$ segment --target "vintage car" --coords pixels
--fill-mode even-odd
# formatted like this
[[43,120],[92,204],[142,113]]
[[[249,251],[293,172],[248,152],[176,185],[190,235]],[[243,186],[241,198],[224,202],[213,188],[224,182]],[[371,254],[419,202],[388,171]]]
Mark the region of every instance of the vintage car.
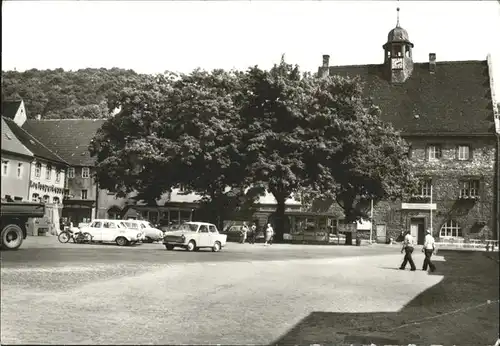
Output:
[[181,247],[189,251],[196,251],[202,248],[211,248],[213,252],[219,252],[226,244],[227,236],[218,232],[217,228],[214,224],[203,222],[187,222],[179,226],[178,230],[170,232],[166,232],[163,239],[163,242],[167,250],[172,250],[176,247]]
[[119,246],[124,246],[137,243],[143,236],[142,232],[128,228],[122,220],[100,219],[96,219],[91,222],[89,226],[80,228],[82,232],[88,232],[91,236],[91,242],[115,242]]
[[163,239],[164,232],[159,229],[153,226],[149,221],[141,220],[122,220],[128,228],[136,230],[142,232],[144,236],[143,235],[142,241],[151,243],[155,241],[159,241]]

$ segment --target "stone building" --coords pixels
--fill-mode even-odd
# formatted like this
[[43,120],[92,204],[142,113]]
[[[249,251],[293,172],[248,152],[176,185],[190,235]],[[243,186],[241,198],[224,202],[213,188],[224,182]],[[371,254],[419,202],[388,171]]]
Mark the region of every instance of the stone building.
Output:
[[411,145],[410,156],[421,181],[420,193],[408,200],[396,202],[381,202],[374,205],[373,232],[379,241],[384,241],[389,237],[395,238],[404,230],[410,230],[421,245],[427,228],[431,228],[434,236],[440,239],[455,239],[459,241],[480,238],[495,239],[497,232],[492,231],[498,228],[498,177],[496,165],[498,158],[498,135],[495,129],[495,121],[498,117],[493,89],[491,57],[481,61],[438,61],[436,53],[429,53],[429,62],[421,63],[414,62],[412,56],[414,45],[410,40],[407,31],[400,26],[398,21],[397,26],[391,30],[381,52],[383,64],[347,66],[329,66],[329,55],[323,55],[323,65],[317,70],[320,77],[335,75],[350,77],[359,77],[364,85],[365,96],[370,97],[380,107],[382,119],[392,124]]

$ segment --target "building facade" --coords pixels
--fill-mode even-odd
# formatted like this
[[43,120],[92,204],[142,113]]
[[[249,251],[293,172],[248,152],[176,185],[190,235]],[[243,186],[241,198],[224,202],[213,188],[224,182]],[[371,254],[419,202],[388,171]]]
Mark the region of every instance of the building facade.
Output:
[[94,172],[94,158],[90,157],[89,146],[92,139],[105,120],[101,119],[56,119],[44,120],[39,119],[35,120],[28,120],[23,124],[23,128],[45,144],[49,149],[64,159],[68,164],[65,178],[63,182],[65,189],[63,195],[64,205],[62,216],[67,222],[71,222],[75,225],[89,222],[96,217],[99,193],[99,189]]
[[33,160],[30,166],[26,166],[26,172],[21,173],[29,176],[28,195],[29,200],[44,203],[46,207],[46,214],[44,218],[36,219],[30,219],[27,232],[31,235],[37,235],[50,233],[55,234],[59,228],[59,216],[63,207],[63,202],[65,178],[65,174],[67,162],[49,149],[41,142],[25,130],[19,126],[15,120],[4,118],[4,122],[15,136],[33,155]]
[[13,133],[2,117],[1,132],[2,137],[1,142],[1,198],[9,197],[14,200],[25,201],[29,200],[30,175],[31,163],[33,160],[33,153],[26,148]]
[[420,181],[420,190],[418,194],[397,202],[381,201],[374,206],[373,227],[374,238],[381,240],[398,237],[402,231],[410,230],[419,244],[423,243],[426,229],[431,229],[435,238],[462,241],[473,239],[496,239],[498,232],[498,134],[494,127],[498,117],[493,87],[491,58],[481,61],[460,61],[438,62],[435,53],[429,53],[429,62],[419,63],[413,62],[412,53],[414,46],[407,33],[398,22],[397,26],[389,32],[387,41],[383,46],[383,63],[379,65],[329,66],[329,55],[323,56],[323,63],[318,70],[319,77],[335,75],[347,77],[359,77],[364,85],[364,92],[381,110],[381,118],[395,127],[411,146],[410,153],[412,164]]

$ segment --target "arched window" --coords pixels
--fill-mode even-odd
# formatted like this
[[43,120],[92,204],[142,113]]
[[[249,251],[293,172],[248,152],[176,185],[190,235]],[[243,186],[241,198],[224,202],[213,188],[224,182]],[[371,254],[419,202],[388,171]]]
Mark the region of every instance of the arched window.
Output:
[[32,196],[32,201],[34,202],[38,202],[39,200],[39,194],[37,193],[33,193]]
[[108,218],[111,219],[121,219],[121,214],[122,210],[118,207],[116,206],[112,206],[112,207],[108,209]]
[[50,196],[48,195],[44,195],[43,198],[44,203],[49,203],[50,201]]
[[462,231],[459,225],[456,221],[452,220],[448,220],[445,224],[443,224],[440,230],[440,237],[445,237],[443,238],[450,237],[462,237]]
[[55,196],[57,197],[53,197],[53,203],[55,204],[59,204],[60,202],[60,201],[59,197]]

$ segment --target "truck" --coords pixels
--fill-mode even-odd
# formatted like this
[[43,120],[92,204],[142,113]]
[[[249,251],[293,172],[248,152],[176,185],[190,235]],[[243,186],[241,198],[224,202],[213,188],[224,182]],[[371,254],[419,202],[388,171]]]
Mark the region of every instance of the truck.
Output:
[[42,218],[45,214],[45,205],[42,203],[19,201],[15,201],[4,199],[2,198],[0,208],[0,227],[1,231],[0,235],[0,248],[3,250],[15,250],[20,247],[27,236],[27,223],[29,218]]

